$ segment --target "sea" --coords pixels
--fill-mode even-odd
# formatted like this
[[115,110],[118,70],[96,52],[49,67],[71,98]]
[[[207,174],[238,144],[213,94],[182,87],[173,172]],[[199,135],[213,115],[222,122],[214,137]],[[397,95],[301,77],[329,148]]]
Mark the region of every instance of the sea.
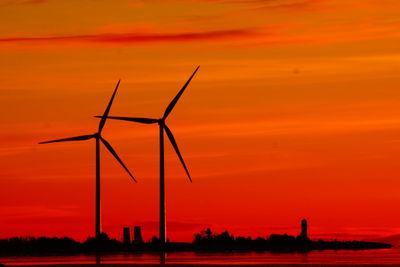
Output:
[[222,265],[261,264],[331,264],[340,265],[375,264],[379,265],[388,264],[400,264],[400,248],[392,248],[390,249],[358,250],[333,250],[313,251],[305,253],[283,253],[261,252],[226,252],[222,253],[178,252],[174,252],[166,253],[165,258],[161,255],[157,253],[124,253],[98,256],[92,255],[57,256],[29,257],[0,257],[0,263],[7,266],[12,265],[35,265],[70,264],[155,264],[163,263],[172,264],[199,264]]

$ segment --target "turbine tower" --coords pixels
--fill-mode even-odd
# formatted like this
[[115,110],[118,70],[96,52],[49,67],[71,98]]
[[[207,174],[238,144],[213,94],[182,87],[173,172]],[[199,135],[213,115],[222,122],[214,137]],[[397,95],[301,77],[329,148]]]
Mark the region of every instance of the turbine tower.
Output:
[[103,129],[109,112],[112,104],[120,83],[120,80],[119,80],[114,91],[106,109],[102,118],[99,123],[98,131],[94,134],[84,135],[73,137],[42,142],[38,143],[40,144],[51,143],[69,141],[82,141],[92,139],[94,138],[96,141],[95,145],[96,149],[96,180],[95,213],[95,236],[97,240],[101,235],[100,210],[100,143],[101,141],[104,145],[122,166],[133,180],[136,182],[136,180],[115,151],[109,143],[100,135]]
[[[112,119],[130,121],[140,123],[149,124],[153,124],[157,123],[159,125],[160,165],[160,226],[159,233],[160,243],[162,250],[165,246],[166,240],[166,223],[165,190],[165,183],[164,160],[164,130],[171,143],[191,183],[192,180],[188,170],[179,149],[175,139],[171,131],[167,125],[165,121],[171,112],[186,88],[198,70],[200,66],[198,66],[190,77],[178,93],[170,103],[167,107],[162,118],[158,119],[137,117],[124,117],[110,116],[107,118]],[[100,118],[104,119],[104,116]]]

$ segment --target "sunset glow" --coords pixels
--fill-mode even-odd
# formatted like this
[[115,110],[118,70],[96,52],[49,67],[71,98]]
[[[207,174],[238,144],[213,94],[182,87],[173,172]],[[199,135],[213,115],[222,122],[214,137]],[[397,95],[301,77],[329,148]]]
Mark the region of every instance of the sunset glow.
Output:
[[[0,129],[0,238],[15,236],[69,236],[81,241],[94,234],[95,166],[94,141],[38,145],[40,141],[94,133],[99,125],[96,115],[102,115],[117,81],[122,80],[109,115],[160,118],[165,108],[197,66],[201,67],[168,119],[193,180],[191,184],[170,144],[166,142],[166,191],[168,239],[176,241],[191,241],[194,234],[207,227],[220,231],[227,230],[236,235],[266,236],[272,233],[299,234],[301,218],[308,218],[310,238],[400,241],[400,86],[400,2],[395,0],[159,0],[5,0],[0,2],[0,86],[2,119]],[[158,126],[108,120],[102,134],[111,143],[139,182],[135,184],[107,150],[101,149],[102,193],[102,228],[112,237],[121,238],[123,226],[141,225],[146,241],[158,233]]]

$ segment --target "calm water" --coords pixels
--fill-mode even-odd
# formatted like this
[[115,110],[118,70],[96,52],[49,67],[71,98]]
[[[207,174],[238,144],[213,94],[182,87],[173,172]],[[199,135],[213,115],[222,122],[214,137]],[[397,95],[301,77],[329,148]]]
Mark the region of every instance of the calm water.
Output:
[[[198,253],[190,252],[168,253],[166,256],[166,263],[170,263],[217,264],[271,264],[275,263],[286,264],[384,264],[400,264],[400,249],[395,248],[392,249],[353,251],[338,250],[314,251],[307,253],[271,253],[267,252],[233,253]],[[90,263],[96,263],[96,256],[79,255],[81,256],[63,256],[41,257],[0,257],[0,263],[8,265],[47,264],[67,264]],[[160,263],[160,256],[157,254],[116,254],[116,255],[101,256],[101,263],[136,263],[149,264]]]

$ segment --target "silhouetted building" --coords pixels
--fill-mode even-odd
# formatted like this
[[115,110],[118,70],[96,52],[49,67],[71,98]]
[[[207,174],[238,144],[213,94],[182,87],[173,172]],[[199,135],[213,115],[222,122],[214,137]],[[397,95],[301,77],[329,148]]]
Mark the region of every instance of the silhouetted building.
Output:
[[308,232],[307,234],[308,229],[307,220],[305,219],[304,218],[301,222],[301,232],[299,236],[302,239],[308,239]]
[[134,241],[132,241],[136,244],[142,244],[143,242],[141,231],[141,227],[139,226],[134,226]]
[[130,228],[128,227],[124,227],[123,230],[123,244],[128,245],[131,243],[130,236]]

